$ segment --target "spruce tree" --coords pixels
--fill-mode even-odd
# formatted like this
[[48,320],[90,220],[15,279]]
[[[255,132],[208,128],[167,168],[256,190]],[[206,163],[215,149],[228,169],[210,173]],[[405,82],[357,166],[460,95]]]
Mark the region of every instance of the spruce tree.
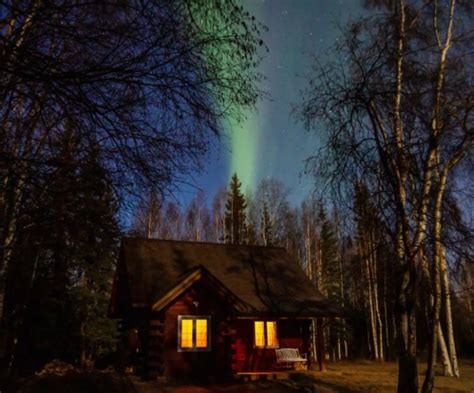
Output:
[[[12,355],[10,369],[31,372],[37,370],[50,360],[57,359],[85,366],[92,366],[96,360],[113,353],[118,333],[116,322],[106,317],[120,232],[117,220],[118,203],[110,179],[105,172],[97,150],[90,148],[80,157],[63,154],[57,158],[57,169],[37,178],[38,186],[31,189],[30,198],[38,204],[29,203],[28,218],[34,225],[23,226],[19,234],[23,246],[12,254],[15,270],[11,270],[7,288],[9,320],[16,323],[17,333],[8,344]],[[15,280],[20,274],[29,278],[28,285],[18,286]],[[27,355],[35,352],[35,356]]]
[[117,218],[118,203],[111,184],[95,152],[91,152],[80,165],[78,180],[81,189],[77,197],[76,210],[76,215],[81,217],[82,222],[77,231],[75,242],[79,246],[73,260],[75,272],[71,285],[69,298],[72,314],[70,318],[77,331],[73,331],[79,341],[79,362],[81,366],[86,368],[93,367],[96,361],[114,352],[118,334],[116,321],[110,319],[107,315],[114,268],[117,255],[117,246],[120,233]]
[[246,243],[246,210],[247,204],[244,196],[241,190],[241,184],[236,173],[235,172],[231,179],[227,196],[225,219],[225,237],[226,243],[233,244],[242,244]]

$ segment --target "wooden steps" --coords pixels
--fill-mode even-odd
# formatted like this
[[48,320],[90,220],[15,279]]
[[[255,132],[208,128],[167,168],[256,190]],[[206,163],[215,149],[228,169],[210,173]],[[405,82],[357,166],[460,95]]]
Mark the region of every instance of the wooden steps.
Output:
[[235,379],[246,382],[247,381],[256,381],[279,380],[285,380],[289,378],[289,372],[281,371],[271,371],[267,372],[239,372],[235,374]]

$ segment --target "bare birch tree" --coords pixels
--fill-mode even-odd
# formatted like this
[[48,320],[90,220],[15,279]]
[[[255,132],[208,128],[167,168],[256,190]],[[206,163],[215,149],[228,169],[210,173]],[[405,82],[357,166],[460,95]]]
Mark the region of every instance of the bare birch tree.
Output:
[[225,208],[227,193],[225,187],[220,187],[216,193],[213,199],[212,206],[212,211],[213,229],[211,239],[215,242],[223,242],[225,238]]
[[[324,146],[316,158],[310,161],[316,174],[342,188],[350,179],[363,178],[373,196],[396,245],[396,260],[398,283],[396,315],[399,362],[398,392],[416,392],[418,388],[416,350],[416,311],[419,276],[417,260],[428,231],[439,230],[435,227],[429,229],[429,217],[437,217],[434,222],[441,220],[435,202],[443,187],[442,169],[459,163],[472,148],[472,86],[466,67],[473,32],[464,29],[461,23],[455,27],[456,1],[449,1],[442,7],[436,2],[398,1],[386,2],[379,8],[381,13],[353,24],[338,49],[343,62],[317,66],[299,115],[310,129],[318,122],[324,123],[328,133],[322,136]],[[431,326],[432,330],[431,353],[437,342],[437,320],[439,301],[435,290]],[[424,391],[431,391],[433,378],[431,368],[427,374]],[[439,266],[440,246],[433,247],[433,266]],[[442,159],[445,166],[438,164],[445,151],[451,159]],[[463,18],[469,18],[470,8],[463,8]]]

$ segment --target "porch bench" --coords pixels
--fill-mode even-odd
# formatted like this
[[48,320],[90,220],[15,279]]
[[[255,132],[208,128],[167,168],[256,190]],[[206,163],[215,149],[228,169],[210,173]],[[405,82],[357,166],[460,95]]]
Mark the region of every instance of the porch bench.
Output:
[[298,348],[276,348],[275,351],[277,360],[277,364],[292,367],[296,370],[307,370],[307,354],[300,354]]

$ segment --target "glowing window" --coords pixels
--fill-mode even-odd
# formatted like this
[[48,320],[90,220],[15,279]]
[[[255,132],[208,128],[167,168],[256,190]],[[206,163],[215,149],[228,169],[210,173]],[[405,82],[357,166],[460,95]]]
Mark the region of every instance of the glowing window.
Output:
[[178,351],[210,351],[210,324],[209,326],[210,317],[182,316],[178,316]]
[[193,320],[187,319],[182,319],[181,322],[181,347],[184,348],[192,348],[193,346]]
[[266,324],[266,330],[267,346],[269,347],[273,347],[277,346],[276,324],[276,321],[267,321]]
[[208,339],[207,334],[207,319],[198,319],[194,322],[196,322],[196,347],[199,348],[206,348]]
[[254,321],[254,328],[255,334],[254,338],[256,347],[278,347],[277,333],[276,326],[276,321]]
[[264,322],[262,321],[255,321],[254,325],[255,329],[255,346],[258,347],[264,347],[265,345],[265,339]]

